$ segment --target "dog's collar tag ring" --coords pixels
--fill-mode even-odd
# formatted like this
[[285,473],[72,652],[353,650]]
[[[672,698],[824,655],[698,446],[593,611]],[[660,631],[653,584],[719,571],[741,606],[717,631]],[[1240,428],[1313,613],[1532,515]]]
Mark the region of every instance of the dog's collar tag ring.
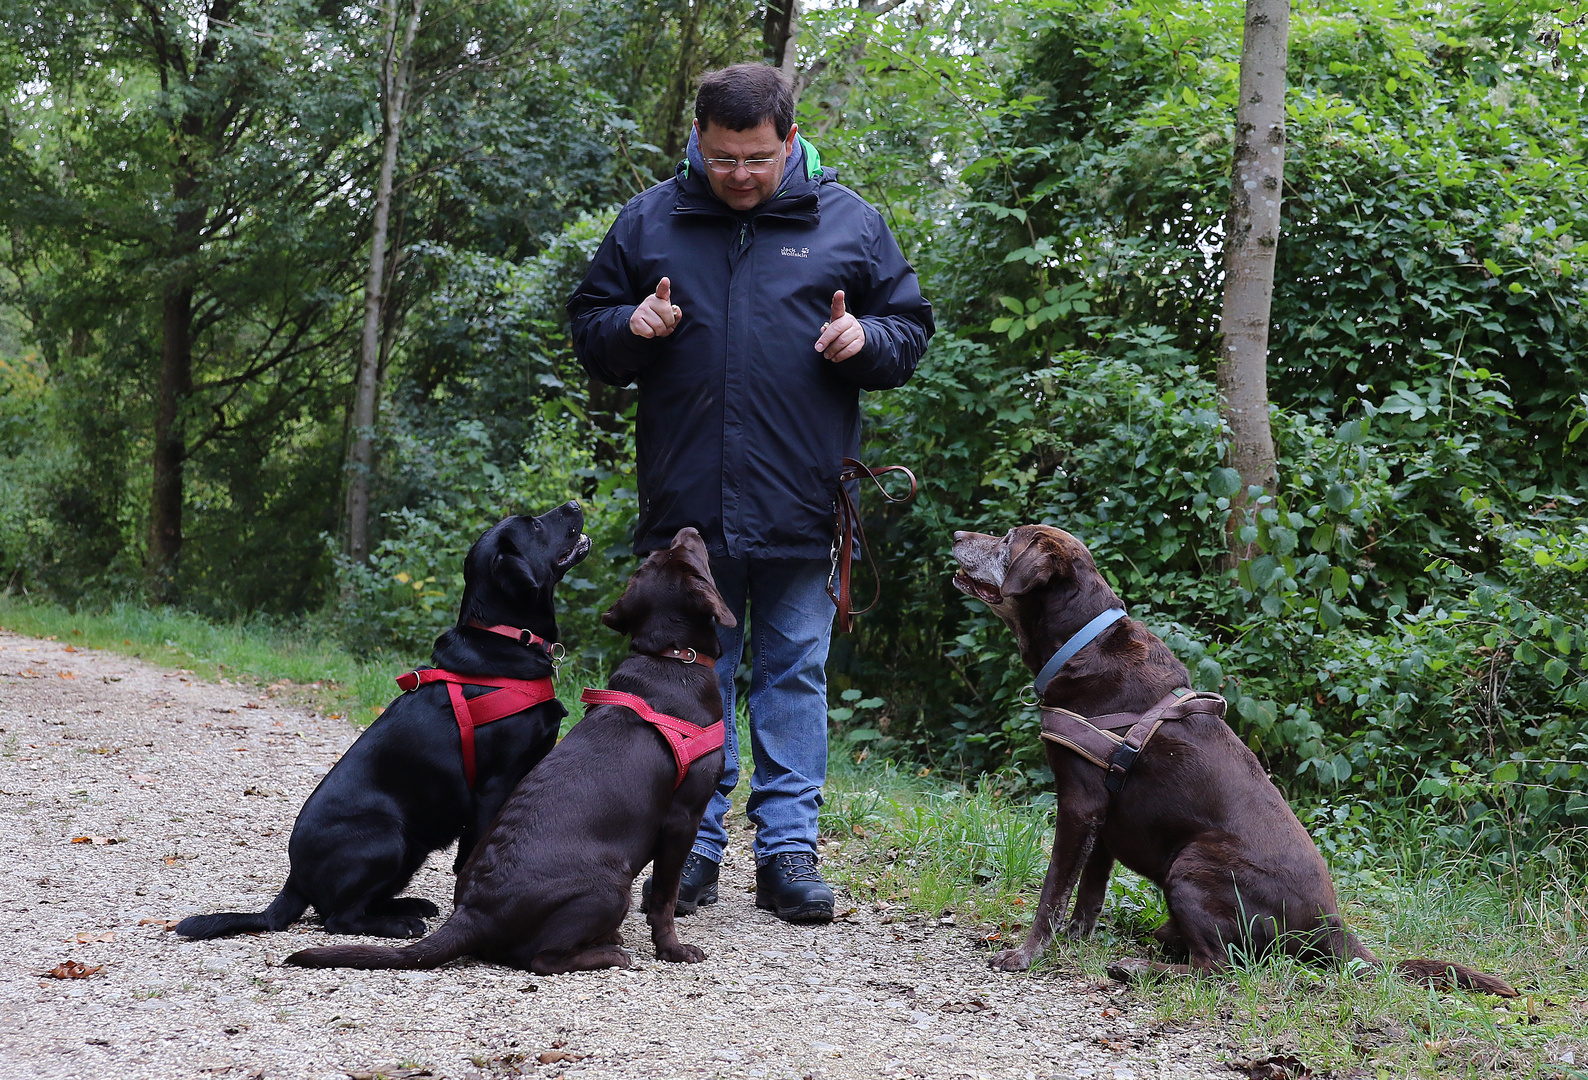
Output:
[[1048,684],[1060,669],[1083,648],[1101,635],[1104,630],[1126,615],[1123,608],[1111,608],[1096,616],[1061,646],[1038,673],[1032,687],[1038,695],[1043,694]]

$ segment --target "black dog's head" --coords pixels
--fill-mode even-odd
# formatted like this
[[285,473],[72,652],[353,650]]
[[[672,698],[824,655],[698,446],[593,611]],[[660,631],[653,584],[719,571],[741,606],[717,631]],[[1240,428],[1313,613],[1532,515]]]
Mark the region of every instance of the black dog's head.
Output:
[[632,576],[619,600],[602,617],[602,623],[619,632],[632,635],[635,650],[652,654],[670,648],[691,648],[717,659],[722,650],[712,621],[729,628],[736,626],[736,620],[719,593],[711,575],[707,550],[699,532],[690,526],[678,531],[669,547],[652,552]]
[[1024,659],[1036,669],[1067,637],[1107,608],[1124,606],[1100,574],[1087,547],[1071,534],[1051,526],[1027,525],[1014,528],[1002,537],[970,532],[955,532],[953,554],[961,567],[952,580],[955,588],[987,604],[1014,631]]
[[572,500],[538,517],[510,516],[485,532],[471,547],[464,561],[465,581],[458,622],[460,628],[472,622],[488,626],[502,624],[530,630],[549,640],[556,640],[557,634],[551,591],[564,574],[588,553],[591,541],[582,533],[583,513],[578,503]]

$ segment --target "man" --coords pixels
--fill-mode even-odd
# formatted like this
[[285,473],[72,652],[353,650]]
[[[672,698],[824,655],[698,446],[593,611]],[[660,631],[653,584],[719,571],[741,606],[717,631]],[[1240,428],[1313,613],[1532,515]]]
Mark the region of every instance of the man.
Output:
[[740,773],[733,701],[748,603],[751,653],[749,708],[754,771],[747,813],[755,828],[756,904],[791,922],[829,922],[834,896],[816,868],[816,826],[827,762],[825,667],[835,609],[826,594],[840,461],[859,452],[859,391],[901,386],[911,375],[934,329],[931,308],[879,213],[822,167],[815,148],[796,133],[790,87],[775,67],[746,63],[709,74],[701,81],[687,157],[674,177],[637,196],[621,211],[569,304],[575,350],[589,374],[612,385],[639,384],[636,430],[640,506],[635,553],[662,548],[683,525],[695,526],[709,543],[713,575],[741,628],[719,631],[725,652],[717,668],[727,722],[726,770],[686,863],[678,908],[680,915],[717,900],[718,867],[728,838],[722,822]]

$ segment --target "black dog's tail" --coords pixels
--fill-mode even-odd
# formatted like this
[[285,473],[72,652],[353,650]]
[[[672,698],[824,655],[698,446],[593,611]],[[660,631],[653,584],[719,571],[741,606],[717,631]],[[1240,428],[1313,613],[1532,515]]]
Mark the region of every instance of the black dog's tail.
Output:
[[191,939],[208,939],[240,933],[283,930],[301,917],[309,905],[309,901],[294,888],[290,880],[265,911],[254,913],[229,912],[191,916],[181,921],[173,928],[175,933]]
[[[1438,989],[1462,989],[1504,997],[1518,997],[1520,993],[1499,977],[1479,972],[1460,963],[1423,959],[1410,959],[1394,964],[1394,969],[1401,977],[1413,982],[1430,985]],[[1353,935],[1347,934],[1347,943],[1351,957],[1363,960],[1376,967],[1384,966],[1382,961]]]
[[312,968],[393,969],[432,969],[469,952],[480,938],[467,911],[459,910],[442,926],[428,936],[404,948],[354,945],[311,948],[296,952],[285,958],[285,963]]

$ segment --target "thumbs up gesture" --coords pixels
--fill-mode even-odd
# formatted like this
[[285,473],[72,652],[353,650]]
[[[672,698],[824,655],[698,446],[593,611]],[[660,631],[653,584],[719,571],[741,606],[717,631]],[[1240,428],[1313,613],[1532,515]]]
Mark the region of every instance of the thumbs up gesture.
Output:
[[682,310],[671,302],[669,278],[664,276],[660,279],[654,294],[645,298],[635,309],[629,320],[629,327],[632,333],[641,338],[662,338],[671,334],[681,318]]
[[845,293],[841,290],[833,293],[830,321],[824,324],[821,334],[813,347],[831,362],[840,362],[857,354],[865,346],[865,336],[863,328],[859,321],[845,310]]

